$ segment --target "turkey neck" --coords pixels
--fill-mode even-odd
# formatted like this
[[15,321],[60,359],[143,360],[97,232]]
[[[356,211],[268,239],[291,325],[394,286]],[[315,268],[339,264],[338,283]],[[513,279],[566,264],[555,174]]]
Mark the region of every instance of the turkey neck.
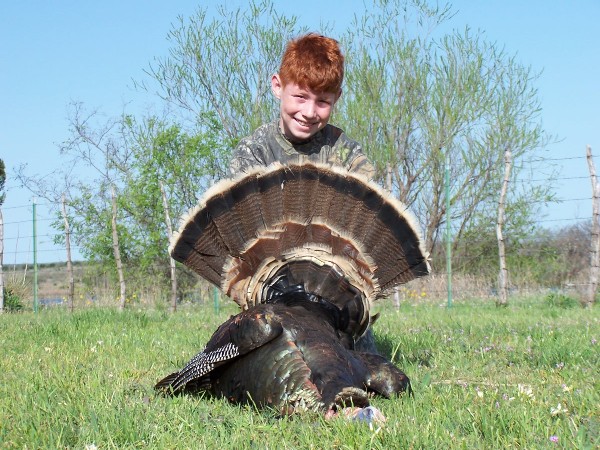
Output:
[[302,291],[295,291],[285,293],[269,301],[270,304],[283,305],[287,307],[294,307],[299,306],[318,317],[326,319],[332,326],[336,330],[344,331],[347,326],[348,321],[347,317],[347,311],[342,311],[335,305],[331,302],[317,295]]

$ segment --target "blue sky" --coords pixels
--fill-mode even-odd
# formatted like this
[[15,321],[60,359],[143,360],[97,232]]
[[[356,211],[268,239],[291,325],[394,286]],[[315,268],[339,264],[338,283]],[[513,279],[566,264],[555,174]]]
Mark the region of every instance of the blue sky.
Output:
[[[3,208],[5,227],[5,265],[31,260],[31,223],[31,193],[18,187],[12,176],[14,167],[27,163],[29,174],[46,174],[60,165],[58,144],[68,138],[67,105],[72,101],[80,101],[90,108],[98,108],[108,116],[118,115],[124,107],[144,109],[156,100],[133,90],[132,79],[144,79],[143,69],[156,57],[166,56],[168,51],[167,33],[179,15],[190,16],[199,7],[214,8],[215,1],[157,0],[106,0],[101,2],[32,0],[17,2],[2,2],[0,9],[0,156],[6,163],[8,175],[7,198]],[[548,157],[556,159],[561,179],[555,182],[556,192],[566,202],[547,208],[542,224],[546,226],[568,225],[579,219],[591,217],[591,188],[584,154],[587,143],[600,156],[600,35],[597,30],[600,19],[600,0],[565,1],[515,0],[465,0],[451,2],[457,14],[445,27],[462,29],[465,25],[484,31],[487,39],[502,46],[522,64],[542,73],[536,83],[543,108],[541,117],[546,130],[563,140],[548,147]],[[275,0],[276,8],[298,16],[300,24],[316,30],[320,22],[330,22],[339,30],[346,30],[355,12],[363,11],[362,1],[349,0],[292,2]],[[39,206],[40,262],[65,260],[64,250],[53,248],[48,235],[49,213]],[[247,2],[230,0],[229,7],[243,5]],[[600,173],[600,158],[595,158]]]

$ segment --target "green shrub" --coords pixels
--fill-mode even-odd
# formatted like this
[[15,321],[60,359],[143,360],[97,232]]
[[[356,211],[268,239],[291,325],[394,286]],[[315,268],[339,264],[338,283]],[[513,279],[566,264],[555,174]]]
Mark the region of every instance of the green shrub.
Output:
[[23,310],[23,304],[19,295],[15,293],[12,289],[8,288],[4,290],[4,307],[5,311],[10,312],[18,312]]
[[575,307],[579,305],[578,301],[572,297],[565,295],[561,293],[550,293],[545,297],[545,301],[547,305],[552,307],[567,308],[571,308]]

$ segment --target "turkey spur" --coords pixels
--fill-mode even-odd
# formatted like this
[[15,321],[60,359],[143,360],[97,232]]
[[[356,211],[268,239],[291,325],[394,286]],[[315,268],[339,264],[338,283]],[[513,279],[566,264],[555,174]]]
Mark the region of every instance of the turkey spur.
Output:
[[320,297],[296,290],[277,297],[272,302],[256,305],[232,317],[217,329],[202,352],[197,355],[180,371],[173,373],[157,383],[156,389],[166,394],[207,392],[218,397],[223,397],[235,403],[251,403],[261,407],[273,407],[283,414],[304,411],[335,411],[348,406],[363,407],[369,406],[369,392],[388,398],[394,394],[410,390],[410,382],[407,376],[382,356],[351,350],[353,340],[347,331],[348,313]]

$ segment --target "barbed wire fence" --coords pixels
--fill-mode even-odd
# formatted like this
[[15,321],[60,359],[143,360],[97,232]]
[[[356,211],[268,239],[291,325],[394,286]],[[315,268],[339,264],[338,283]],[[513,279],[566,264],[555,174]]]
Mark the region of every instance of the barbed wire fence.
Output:
[[[1,267],[5,289],[10,290],[23,301],[25,307],[32,308],[36,289],[40,307],[66,306],[68,286],[66,264],[66,249],[57,243],[57,233],[50,225],[58,219],[51,213],[59,208],[47,202],[38,202],[37,217],[33,216],[33,204],[25,204],[2,208],[4,218],[3,259]],[[415,280],[399,288],[395,301],[434,301],[442,304],[446,301],[450,285],[453,301],[493,301],[498,294],[495,284],[485,277],[452,272],[450,284],[440,260],[435,271],[429,277]],[[114,271],[84,260],[81,248],[71,243],[71,250],[74,255],[75,293],[75,308],[83,308],[97,305],[118,307],[119,288]],[[169,281],[167,276],[160,278],[149,276],[143,280],[134,268],[125,266],[125,273],[129,274],[127,303],[142,306],[167,308],[169,303]],[[511,295],[529,296],[559,291],[571,294],[584,291],[590,284],[584,269],[578,276],[559,286],[522,283],[511,287]],[[178,301],[182,303],[203,304],[216,308],[226,298],[212,286],[196,277],[196,281],[187,288],[180,289]],[[568,227],[582,223],[593,223],[592,206],[594,198],[590,187],[588,196],[582,193],[576,197],[559,197],[556,202],[565,203],[582,202],[587,205],[588,214],[577,217],[559,217],[538,220],[538,225],[544,228]],[[577,180],[590,180],[590,175],[556,177],[553,182],[571,182]],[[585,155],[561,158],[551,158],[544,161],[560,162],[586,159]],[[169,270],[169,265],[148,267],[149,272],[166,274]],[[177,264],[177,277],[189,275],[189,270]],[[548,178],[538,178],[530,182],[547,182]],[[33,221],[42,232],[34,234]],[[7,306],[7,298],[5,294],[5,310]]]

